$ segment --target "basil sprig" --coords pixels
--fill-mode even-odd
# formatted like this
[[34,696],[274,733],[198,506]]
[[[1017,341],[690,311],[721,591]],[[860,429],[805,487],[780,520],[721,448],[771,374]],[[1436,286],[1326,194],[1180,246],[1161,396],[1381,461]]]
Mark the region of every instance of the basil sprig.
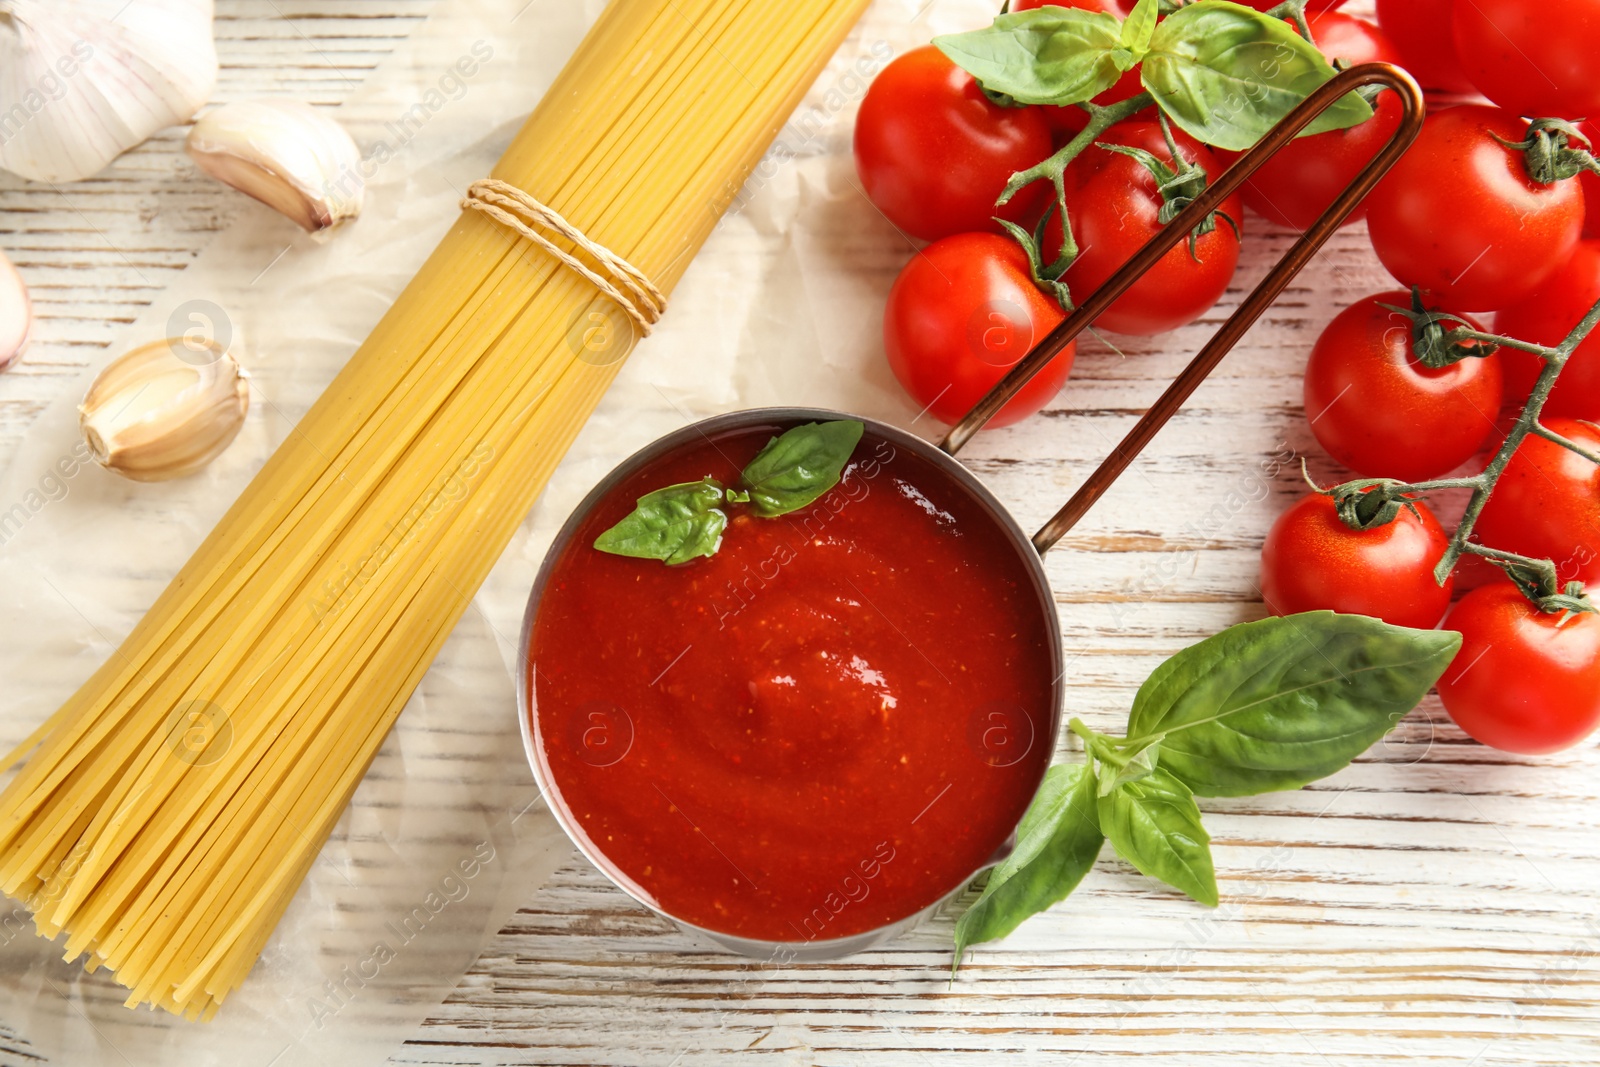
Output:
[[[933,42],[955,63],[972,74],[987,91],[1024,103],[1064,105],[1088,102],[1114,84],[1123,73],[1138,66],[1142,85],[1169,119],[1201,142],[1237,152],[1252,147],[1267,131],[1336,72],[1320,51],[1282,20],[1225,0],[1197,0],[1157,22],[1158,0],[1142,0],[1123,23],[1106,13],[1047,7],[999,16],[991,26],[967,33],[937,37]],[[1344,97],[1304,130],[1304,135],[1352,127],[1372,117],[1372,108],[1353,92]]]
[[1338,771],[1387,733],[1422,699],[1454,657],[1462,640],[1455,632],[1396,627],[1369,617],[1320,611],[1237,625],[1174,655],[1154,671],[1136,695],[1126,738],[1099,734],[1073,719],[1072,730],[1084,739],[1088,763],[1051,768],[1021,824],[1015,851],[991,872],[980,896],[956,924],[956,965],[967,946],[1005,936],[1027,918],[1061,900],[1076,887],[1095,861],[1103,835],[1132,866],[1210,906],[1219,902],[1214,868],[1196,796],[1243,796],[1295,788]]
[[748,504],[755,515],[774,518],[808,506],[836,485],[864,431],[864,424],[854,419],[799,425],[770,440],[741,474],[739,487],[725,487],[712,477],[666,487],[637,498],[635,510],[596,539],[593,548],[612,554],[678,564],[717,553],[728,522],[727,504]]

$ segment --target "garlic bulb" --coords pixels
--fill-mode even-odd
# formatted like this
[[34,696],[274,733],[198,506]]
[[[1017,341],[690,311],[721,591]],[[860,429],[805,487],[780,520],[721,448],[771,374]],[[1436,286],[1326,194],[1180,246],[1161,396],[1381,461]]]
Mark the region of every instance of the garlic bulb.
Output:
[[218,72],[212,32],[212,0],[0,0],[0,167],[26,178],[52,182],[75,181],[95,174],[125,150],[140,144],[159,129],[188,121],[210,96]]
[[364,190],[360,151],[346,130],[324,113],[303,104],[280,101],[258,101],[227,104],[207,112],[195,123],[187,139],[187,152],[206,173],[279,211],[309,232],[319,231],[360,213]]
[[116,473],[137,481],[163,481],[192,473],[213,460],[232,442],[243,424],[249,405],[248,377],[232,356],[216,344],[176,338],[144,345],[111,362],[98,374],[79,407],[81,431],[96,461]]
[[19,359],[26,347],[32,328],[32,310],[30,296],[20,275],[4,255],[0,253],[0,371],[6,370]]

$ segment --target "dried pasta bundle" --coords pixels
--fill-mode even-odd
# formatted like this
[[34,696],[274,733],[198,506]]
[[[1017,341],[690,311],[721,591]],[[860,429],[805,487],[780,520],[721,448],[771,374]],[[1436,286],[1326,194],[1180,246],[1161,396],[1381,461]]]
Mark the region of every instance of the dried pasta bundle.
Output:
[[[0,890],[27,903],[42,934],[66,936],[67,955],[107,969],[131,992],[127,1002],[208,1018],[249,971],[415,685],[612,378],[634,336],[628,321],[592,281],[485,211],[466,211],[400,298],[111,659],[11,757],[31,756],[0,797]],[[715,224],[723,190],[747,174],[865,4],[864,0],[613,0],[491,175],[538,198],[584,234],[669,292]],[[555,246],[602,274],[605,266],[560,233]]]

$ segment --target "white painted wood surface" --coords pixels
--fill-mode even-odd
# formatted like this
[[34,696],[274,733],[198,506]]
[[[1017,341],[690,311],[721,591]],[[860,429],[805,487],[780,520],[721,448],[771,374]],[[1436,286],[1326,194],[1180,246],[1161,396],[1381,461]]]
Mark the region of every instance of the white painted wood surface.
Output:
[[[402,1064],[719,1064],[739,1061],[842,1065],[1042,1063],[1267,1065],[1407,1063],[1472,1065],[1600,1063],[1600,762],[1591,746],[1540,760],[1505,756],[1466,741],[1431,699],[1390,738],[1342,774],[1296,794],[1206,803],[1224,904],[1214,912],[1183,901],[1108,858],[1069,901],[999,945],[982,946],[951,985],[948,915],[885,949],[835,963],[768,967],[707,950],[640,909],[578,859],[529,900],[447,1001],[393,1059]],[[1311,339],[1340,306],[1388,284],[1358,229],[1340,235],[1076,534],[1048,558],[1075,678],[1068,709],[1102,730],[1116,728],[1138,684],[1164,656],[1231,623],[1262,615],[1255,583],[1259,542],[1273,515],[1299,492],[1299,455],[1321,481],[1337,473],[1310,439],[1299,404],[1301,367]],[[0,380],[0,460],[23,438],[33,415],[239,208],[236,197],[194,172],[170,130],[91,181],[57,189],[0,178],[0,244],[31,284],[41,321],[27,362]],[[1245,264],[1223,305],[1194,327],[1117,353],[1086,345],[1070,385],[1045,417],[979,439],[968,459],[1026,524],[1043,520],[1290,240],[1250,218]],[[428,0],[219,0],[220,100],[271,94],[335,104],[427,13]]]

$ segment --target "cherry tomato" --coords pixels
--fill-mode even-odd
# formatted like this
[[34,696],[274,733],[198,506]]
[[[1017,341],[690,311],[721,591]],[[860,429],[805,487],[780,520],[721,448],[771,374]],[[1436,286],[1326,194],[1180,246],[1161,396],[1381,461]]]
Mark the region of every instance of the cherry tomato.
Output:
[[[1474,538],[1489,547],[1554,561],[1561,581],[1580,580],[1600,594],[1600,466],[1561,446],[1541,438],[1528,437],[1518,449],[1482,511],[1474,529]],[[1594,451],[1600,451],[1600,427],[1573,420],[1555,418],[1542,420],[1549,429]]]
[[1305,409],[1315,437],[1331,456],[1363,477],[1390,477],[1411,483],[1442,475],[1474,457],[1495,428],[1504,393],[1498,355],[1466,359],[1442,369],[1427,368],[1414,356],[1412,323],[1404,316],[1381,306],[1409,307],[1409,293],[1392,291],[1361,299],[1334,318],[1315,342],[1306,370],[1304,392]]
[[1402,57],[1403,64],[1423,87],[1455,93],[1469,93],[1475,90],[1464,72],[1457,56],[1452,27],[1452,9],[1454,0],[1377,0],[1376,11],[1379,25]]
[[[1577,176],[1585,196],[1586,211],[1583,235],[1589,238],[1600,238],[1600,176],[1585,170]],[[1592,152],[1600,152],[1600,124],[1593,122],[1580,123],[1580,130],[1588,139],[1588,150]]]
[[1417,501],[1417,514],[1404,507],[1394,521],[1370,530],[1352,530],[1338,517],[1332,497],[1314,492],[1300,499],[1278,518],[1267,535],[1262,554],[1261,589],[1267,608],[1277,616],[1321,609],[1376,617],[1392,624],[1425,629],[1436,627],[1449,606],[1454,578],[1439,586],[1432,573],[1448,545],[1448,537],[1427,505]]
[[1540,755],[1565,749],[1585,739],[1600,723],[1600,617],[1583,613],[1566,616],[1542,612],[1508,581],[1501,580],[1468,593],[1453,609],[1443,625],[1462,634],[1462,646],[1437,684],[1446,711],[1461,729],[1480,742],[1509,752]]
[[1593,66],[1600,57],[1600,0],[1472,0],[1453,4],[1453,24],[1455,48],[1463,72],[1485,96],[1508,111],[1529,117],[1587,118],[1600,114],[1600,82]]
[[1465,105],[1429,115],[1416,142],[1368,198],[1369,234],[1383,265],[1405,286],[1420,285],[1446,306],[1473,311],[1495,310],[1523,299],[1569,258],[1581,232],[1585,210],[1580,186],[1571,180],[1543,186],[1529,177],[1522,153],[1495,140],[1518,142],[1525,137],[1526,122],[1508,112],[1487,106]]
[[[1114,0],[1017,0],[1009,9],[1018,12],[1051,6],[1107,13],[1122,19],[1131,11],[1133,4]],[[1041,107],[1052,128],[1060,133],[1075,134],[1082,131],[1088,124],[1087,112],[1075,105],[1056,106],[1046,105]],[[1123,101],[1144,91],[1138,67],[1124,73],[1113,86],[1094,98],[1093,102],[1103,106]]]
[[855,162],[867,196],[897,228],[928,241],[962,232],[999,229],[991,220],[996,215],[1016,222],[1036,216],[1047,190],[1042,184],[1024,190],[1001,210],[994,203],[1012,174],[1048,158],[1052,150],[1050,128],[1039,108],[1002,108],[988,101],[973,78],[930,45],[897,56],[876,78],[864,97],[856,123],[854,141]]
[[[900,273],[890,292],[884,317],[884,341],[889,363],[898,380],[918,403],[947,424],[957,422],[1024,354],[1065,318],[1059,306],[1034,285],[1025,252],[1009,237],[973,232],[942,239],[919,252]],[[988,425],[1006,426],[1042,409],[1066,382],[1076,350],[1072,346],[1049,363]]]
[[[1600,298],[1600,240],[1581,240],[1569,261],[1526,299],[1495,314],[1493,332],[1550,347],[1560,344]],[[1600,421],[1600,327],[1591,333],[1569,359],[1543,410],[1543,414]],[[1526,400],[1545,364],[1539,357],[1507,347],[1500,352],[1505,372],[1507,398],[1520,405]]]
[[[1398,51],[1378,26],[1367,20],[1335,11],[1326,10],[1308,16],[1314,44],[1330,62],[1341,62],[1351,66],[1369,62],[1402,63]],[[1293,20],[1286,20],[1293,29]]]
[[[1164,226],[1157,218],[1164,199],[1151,172],[1136,160],[1098,146],[1110,144],[1142,148],[1170,166],[1174,161],[1157,123],[1134,120],[1114,125],[1067,167],[1066,198],[1079,255],[1062,279],[1079,301],[1096,290]],[[1178,244],[1095,321],[1099,328],[1127,334],[1156,334],[1190,323],[1210,309],[1226,290],[1238,263],[1239,239],[1231,225],[1219,215],[1215,229],[1199,238],[1192,257],[1187,240]],[[1209,181],[1215,181],[1226,167],[1210,150],[1179,130],[1173,133],[1183,159],[1203,167]],[[1222,210],[1242,228],[1242,204],[1237,195],[1225,200]],[[1054,225],[1044,251],[1048,261],[1059,253],[1059,225]]]

